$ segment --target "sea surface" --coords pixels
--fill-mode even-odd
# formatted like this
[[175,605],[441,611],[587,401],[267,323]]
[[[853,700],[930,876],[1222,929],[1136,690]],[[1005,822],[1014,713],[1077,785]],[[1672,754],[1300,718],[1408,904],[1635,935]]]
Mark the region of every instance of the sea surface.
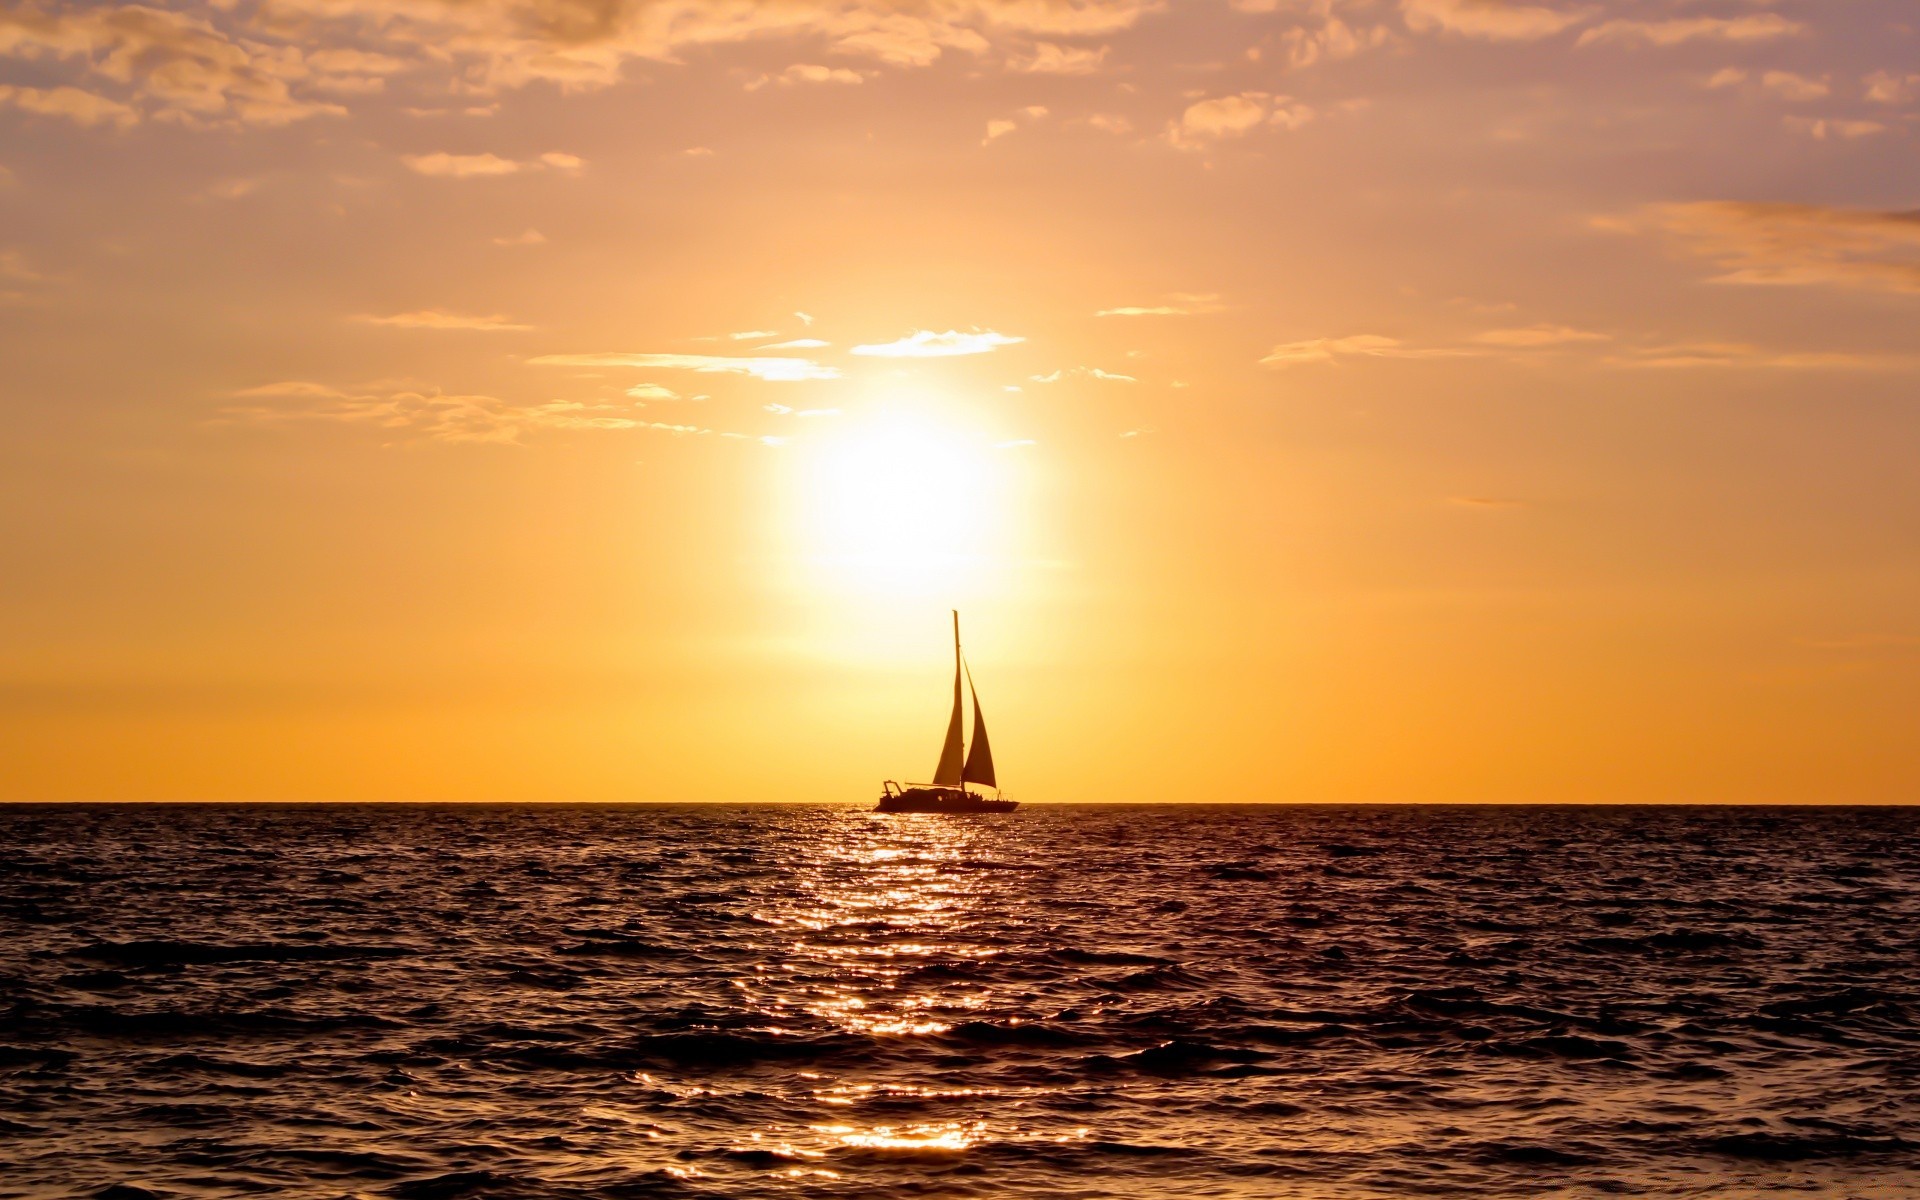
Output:
[[876,816],[849,806],[728,807],[44,806],[0,808],[0,1197],[1194,1197],[1920,1197],[1920,809],[1123,807],[1032,806],[1004,817]]

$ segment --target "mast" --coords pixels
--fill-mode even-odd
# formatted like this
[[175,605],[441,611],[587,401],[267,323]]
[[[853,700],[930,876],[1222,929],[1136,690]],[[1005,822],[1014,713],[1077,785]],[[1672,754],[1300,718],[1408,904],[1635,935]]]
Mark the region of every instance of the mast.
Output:
[[[956,707],[959,702],[958,684],[962,669],[962,660],[961,643],[957,609],[952,611],[956,666]],[[964,794],[966,790],[963,767],[962,776],[958,783],[959,790]],[[962,753],[960,761],[964,764],[964,755],[965,743],[963,731],[961,746]]]
[[953,707],[938,767],[931,782],[940,788],[963,787],[964,761],[964,715],[962,685],[962,664],[956,609],[954,617],[956,663],[953,690]]

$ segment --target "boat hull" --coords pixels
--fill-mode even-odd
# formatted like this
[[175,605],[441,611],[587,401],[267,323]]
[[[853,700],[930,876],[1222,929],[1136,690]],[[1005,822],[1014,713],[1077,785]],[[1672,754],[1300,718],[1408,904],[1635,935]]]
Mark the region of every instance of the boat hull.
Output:
[[1017,801],[988,799],[955,789],[909,788],[902,791],[884,793],[873,811],[885,813],[938,813],[971,814],[1011,812],[1019,806]]

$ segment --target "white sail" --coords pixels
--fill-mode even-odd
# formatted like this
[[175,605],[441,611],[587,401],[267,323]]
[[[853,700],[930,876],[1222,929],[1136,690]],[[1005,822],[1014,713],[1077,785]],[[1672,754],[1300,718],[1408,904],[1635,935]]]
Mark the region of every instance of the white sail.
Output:
[[938,766],[932,780],[936,786],[960,786],[963,778],[963,716],[960,650],[957,610],[954,612],[954,622],[956,669],[953,691],[953,705],[950,721]]
[[992,754],[977,694],[969,670],[967,674],[967,684],[973,703],[973,740],[961,774],[962,781],[997,788]]

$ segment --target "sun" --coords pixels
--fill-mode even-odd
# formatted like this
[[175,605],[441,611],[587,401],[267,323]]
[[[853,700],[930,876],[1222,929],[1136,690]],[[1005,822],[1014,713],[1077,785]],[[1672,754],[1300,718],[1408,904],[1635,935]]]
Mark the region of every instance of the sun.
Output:
[[892,406],[849,419],[845,425],[798,445],[795,514],[802,554],[819,580],[834,586],[895,595],[946,596],[973,590],[969,581],[1001,560],[1010,464],[986,433],[923,407]]

